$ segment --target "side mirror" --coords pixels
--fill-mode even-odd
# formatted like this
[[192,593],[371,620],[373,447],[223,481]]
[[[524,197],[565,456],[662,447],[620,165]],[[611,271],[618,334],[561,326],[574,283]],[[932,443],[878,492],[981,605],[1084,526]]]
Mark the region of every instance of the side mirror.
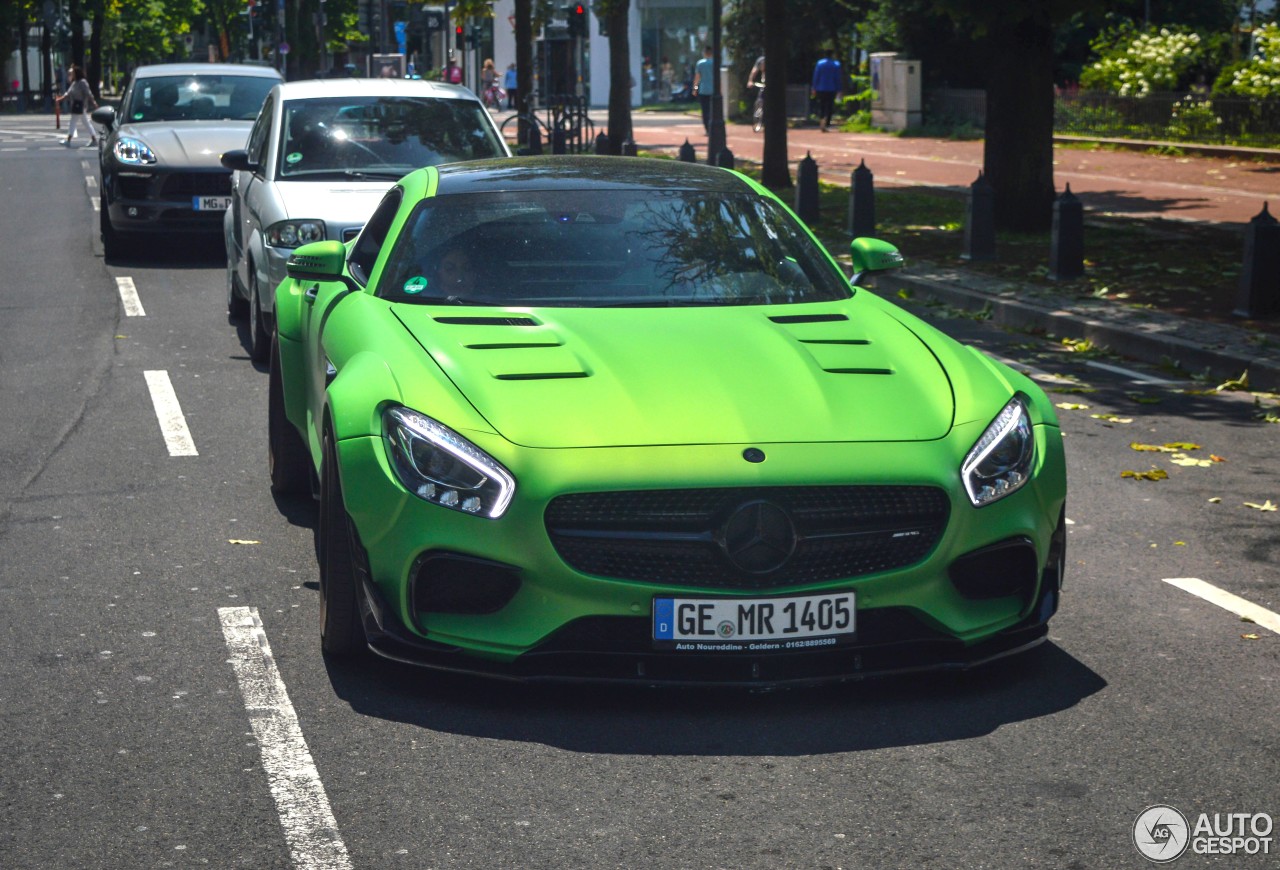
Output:
[[113,127],[116,117],[116,108],[107,104],[96,109],[91,113],[90,117],[93,122],[109,130]]
[[347,251],[345,245],[337,240],[327,240],[303,245],[296,249],[286,263],[286,270],[289,277],[299,281],[314,281],[323,282],[344,281],[343,273]]
[[900,268],[904,265],[904,259],[896,247],[886,242],[866,237],[859,237],[851,242],[851,254],[854,274],[849,283],[860,286],[869,286],[866,282],[877,274]]
[[260,166],[255,162],[251,161],[245,149],[237,149],[221,154],[220,161],[223,167],[233,171],[248,171],[252,172],[257,170]]

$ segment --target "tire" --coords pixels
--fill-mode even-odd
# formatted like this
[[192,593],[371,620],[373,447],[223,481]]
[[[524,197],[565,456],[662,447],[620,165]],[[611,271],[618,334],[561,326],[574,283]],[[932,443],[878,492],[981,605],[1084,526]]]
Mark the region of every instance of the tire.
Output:
[[764,112],[762,103],[757,103],[753,110],[753,132],[762,132],[764,125]]
[[355,658],[365,650],[367,643],[360,618],[356,586],[357,578],[349,517],[345,509],[332,434],[326,426],[321,471],[319,522],[319,552],[321,644],[323,653],[334,658]]
[[104,259],[109,260],[118,260],[127,255],[129,247],[119,232],[117,232],[111,222],[108,211],[108,205],[104,198],[100,203],[99,215],[100,219],[100,234],[103,247]]
[[251,265],[250,271],[251,295],[249,304],[250,357],[253,362],[260,363],[266,362],[269,358],[271,343],[271,336],[267,330],[261,304],[258,279]]
[[311,475],[309,454],[301,435],[286,417],[282,374],[280,370],[278,345],[273,342],[270,358],[269,390],[268,451],[268,466],[272,492],[284,496],[304,496],[310,493]]
[[238,281],[233,264],[229,258],[227,266],[227,309],[228,315],[232,320],[241,321],[248,315],[248,301],[237,293]]

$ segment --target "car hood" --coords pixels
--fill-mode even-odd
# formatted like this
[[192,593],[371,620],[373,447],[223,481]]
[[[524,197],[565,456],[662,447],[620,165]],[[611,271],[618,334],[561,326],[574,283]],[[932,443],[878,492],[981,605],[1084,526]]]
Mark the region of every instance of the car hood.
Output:
[[275,182],[276,190],[285,212],[284,217],[292,219],[310,218],[325,221],[333,226],[357,226],[363,224],[394,182],[386,180],[367,182],[336,182],[330,181],[305,181]]
[[457,387],[499,433],[512,442],[529,447],[560,448],[731,443],[918,441],[942,438],[952,427],[954,404],[950,380],[933,354],[912,331],[879,309],[850,302],[822,306],[592,309],[544,308],[499,311],[434,307],[398,305],[395,313]]
[[161,166],[180,166],[202,168],[221,168],[220,158],[224,152],[245,147],[252,123],[240,121],[181,121],[165,123],[125,124],[119,129],[119,135],[138,139],[150,147],[155,154]]

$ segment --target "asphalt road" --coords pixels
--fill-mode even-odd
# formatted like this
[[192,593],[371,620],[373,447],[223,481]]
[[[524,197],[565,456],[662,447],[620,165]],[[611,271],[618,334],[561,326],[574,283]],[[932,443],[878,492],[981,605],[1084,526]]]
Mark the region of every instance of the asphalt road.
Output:
[[[1256,421],[1248,394],[1189,395],[1150,372],[928,308],[919,313],[1063,390],[1054,400],[1088,407],[1062,410],[1070,470],[1068,575],[1064,603],[1047,644],[1032,654],[962,676],[930,676],[779,693],[524,688],[426,673],[388,664],[333,668],[319,654],[313,505],[273,500],[266,479],[266,376],[247,361],[245,330],[227,322],[220,247],[171,239],[135,261],[104,263],[96,236],[92,151],[68,151],[29,119],[0,118],[0,229],[7,271],[0,283],[0,734],[0,868],[273,867],[991,867],[1110,868],[1147,866],[1132,842],[1135,818],[1151,804],[1169,804],[1187,814],[1265,813],[1280,818],[1280,635],[1163,581],[1193,577],[1280,612],[1280,514],[1243,505],[1280,502],[1274,459],[1276,426]],[[195,455],[172,455],[155,410],[151,372],[166,373]],[[1192,442],[1227,461],[1188,468],[1128,444]],[[1275,867],[1276,831],[1267,857],[1183,855],[1175,866]],[[131,281],[144,314],[126,315],[120,278]],[[1167,469],[1166,481],[1122,480],[1121,470]]]

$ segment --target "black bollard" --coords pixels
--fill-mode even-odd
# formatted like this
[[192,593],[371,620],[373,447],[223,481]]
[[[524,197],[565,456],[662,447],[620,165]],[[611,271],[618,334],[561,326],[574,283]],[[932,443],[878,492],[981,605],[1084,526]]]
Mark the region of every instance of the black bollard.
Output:
[[602,131],[595,137],[594,149],[594,153],[598,155],[605,155],[609,154],[610,142],[609,136],[606,132]]
[[849,202],[848,231],[853,238],[875,236],[875,214],[873,174],[865,165],[865,160],[861,160],[859,167],[852,172]]
[[990,260],[995,258],[994,192],[980,170],[978,177],[970,187],[967,196],[964,250],[960,258],[972,261]]
[[539,125],[536,123],[530,123],[529,127],[527,151],[528,155],[533,156],[541,156],[543,153],[543,143]]
[[1244,262],[1241,274],[1236,307],[1233,311],[1234,316],[1250,318],[1268,317],[1280,312],[1280,223],[1270,213],[1265,202],[1262,211],[1250,220],[1245,232]]
[[685,142],[679,149],[678,156],[680,161],[694,163],[696,162],[696,154],[694,148],[687,138]]
[[1054,280],[1072,280],[1082,277],[1084,273],[1083,207],[1081,201],[1071,193],[1068,183],[1063,194],[1053,203],[1053,217],[1050,259],[1050,278]]
[[809,152],[800,162],[798,167],[795,209],[798,216],[804,221],[815,221],[819,215],[819,199],[818,166]]
[[553,129],[551,134],[552,154],[557,155],[562,155],[568,153],[566,131],[562,128],[558,126]]
[[727,147],[720,150],[717,156],[715,165],[719,167],[731,170],[735,168],[735,158],[733,152]]
[[622,143],[622,156],[634,157],[637,156],[637,146],[634,140],[629,137]]

